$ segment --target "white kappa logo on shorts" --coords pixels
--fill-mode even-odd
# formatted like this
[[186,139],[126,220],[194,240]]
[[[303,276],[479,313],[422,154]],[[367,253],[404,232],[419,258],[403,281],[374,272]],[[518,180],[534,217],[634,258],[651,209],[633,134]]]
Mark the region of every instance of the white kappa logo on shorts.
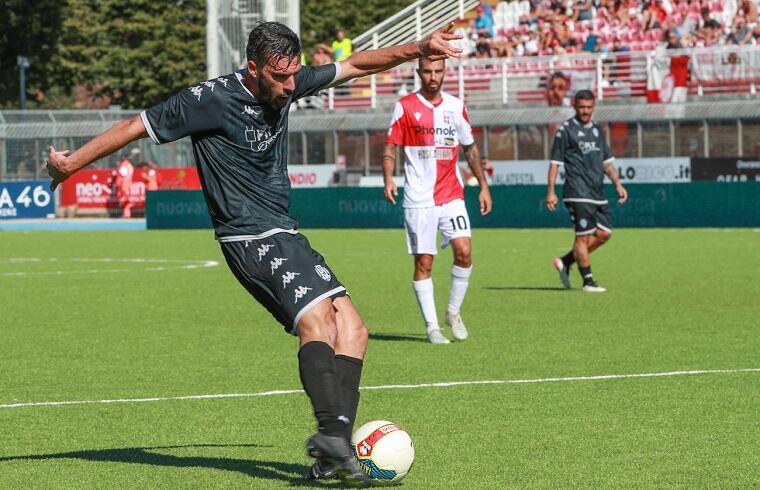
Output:
[[296,273],[287,271],[286,273],[282,275],[283,283],[283,289],[285,289],[290,282],[297,276],[301,275],[300,273]]
[[312,290],[312,288],[310,288],[303,286],[299,286],[295,291],[295,299],[294,303],[295,305],[298,301],[298,300],[305,296],[308,292]]
[[273,248],[273,245],[269,244],[263,244],[257,249],[258,257],[258,261],[261,262],[262,260],[266,255],[271,248]]
[[323,280],[328,281],[331,279],[331,275],[329,270],[326,268],[320,265],[315,265],[315,267],[314,268],[316,272]]
[[274,273],[284,261],[285,261],[289,260],[287,259],[276,257],[270,263],[272,276]]

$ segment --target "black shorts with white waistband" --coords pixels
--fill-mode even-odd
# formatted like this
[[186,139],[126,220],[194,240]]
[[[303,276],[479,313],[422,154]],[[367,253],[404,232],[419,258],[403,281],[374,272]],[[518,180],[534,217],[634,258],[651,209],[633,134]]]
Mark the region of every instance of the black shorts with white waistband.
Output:
[[602,203],[579,201],[569,201],[565,200],[564,204],[568,210],[572,221],[574,224],[576,236],[592,235],[598,229],[612,233],[611,216],[606,203]]
[[237,237],[220,242],[223,254],[230,269],[237,279],[256,300],[265,307],[284,328],[286,332],[297,335],[297,326],[302,316],[321,301],[327,298],[336,298],[347,294],[345,287],[341,284],[327,265],[322,255],[312,249],[306,237],[297,232],[285,231],[261,238],[251,237]]

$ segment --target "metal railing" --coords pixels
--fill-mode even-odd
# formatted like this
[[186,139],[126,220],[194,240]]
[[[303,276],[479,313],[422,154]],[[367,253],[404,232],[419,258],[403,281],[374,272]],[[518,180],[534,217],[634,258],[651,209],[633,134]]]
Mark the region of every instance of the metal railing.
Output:
[[[471,107],[511,107],[546,103],[545,94],[547,77],[553,72],[560,71],[570,79],[570,95],[581,88],[594,91],[599,101],[621,103],[646,103],[648,91],[659,90],[661,81],[657,79],[669,71],[671,57],[688,56],[689,66],[688,98],[692,100],[708,96],[720,96],[726,98],[745,98],[756,95],[760,79],[760,46],[723,46],[719,47],[684,50],[658,50],[647,52],[626,52],[540,57],[473,59],[448,62],[444,89],[462,99]],[[323,96],[323,108],[330,110],[351,110],[388,109],[402,96],[417,89],[419,85],[415,73],[416,63],[408,63],[388,72],[363,78],[329,90]]]
[[360,50],[375,49],[402,44],[418,40],[454,20],[465,18],[465,14],[479,4],[479,0],[418,0],[406,8],[353,39],[354,50]]

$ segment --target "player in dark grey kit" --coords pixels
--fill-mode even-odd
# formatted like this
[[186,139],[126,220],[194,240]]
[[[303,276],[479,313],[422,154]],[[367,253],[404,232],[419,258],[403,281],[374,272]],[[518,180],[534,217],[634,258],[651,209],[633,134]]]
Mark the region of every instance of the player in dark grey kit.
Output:
[[317,479],[338,475],[346,486],[367,487],[370,483],[351,453],[349,442],[358,405],[360,376],[369,332],[343,287],[322,257],[298,231],[297,221],[288,214],[290,186],[287,170],[289,108],[294,101],[354,78],[382,71],[422,56],[457,57],[460,53],[447,42],[460,37],[450,34],[451,25],[418,42],[396,47],[356,53],[344,61],[318,67],[303,67],[300,63],[301,47],[297,35],[280,23],[262,23],[251,31],[247,47],[247,66],[241,71],[198,83],[127,121],[119,123],[72,154],[50,150],[47,166],[52,190],[74,172],[140,138],[148,137],[160,145],[190,135],[207,206],[225,258],[237,280],[292,334],[300,337],[299,368],[302,384],[311,401],[320,430],[306,441],[309,454],[318,458],[310,474]]
[[562,124],[555,134],[549,168],[546,206],[552,212],[556,210],[558,199],[554,189],[559,167],[564,165],[565,175],[563,201],[569,212],[575,227],[576,238],[572,250],[565,255],[554,259],[554,266],[564,287],[570,289],[569,271],[572,264],[577,261],[583,281],[583,290],[587,292],[605,292],[604,288],[597,285],[591,271],[589,254],[608,241],[612,232],[611,220],[604,191],[604,174],[608,176],[616,188],[621,205],[627,200],[627,190],[620,184],[614,163],[615,159],[611,152],[600,127],[591,120],[595,106],[595,99],[592,91],[582,90],[575,95],[575,116]]

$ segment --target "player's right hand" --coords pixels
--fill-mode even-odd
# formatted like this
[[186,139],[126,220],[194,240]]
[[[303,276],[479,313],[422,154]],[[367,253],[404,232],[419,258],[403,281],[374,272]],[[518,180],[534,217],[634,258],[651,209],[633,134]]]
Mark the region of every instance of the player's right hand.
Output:
[[548,193],[547,192],[546,200],[545,204],[546,204],[547,209],[552,212],[554,212],[555,211],[557,206],[558,200],[556,193],[552,192]]
[[451,21],[448,25],[434,32],[420,41],[418,45],[419,47],[421,56],[427,57],[432,60],[437,60],[451,58],[459,59],[462,50],[451,45],[449,42],[461,39],[462,35],[456,35],[451,32],[455,25]]
[[67,171],[66,165],[68,156],[70,152],[68,150],[59,152],[55,151],[54,146],[49,146],[49,155],[45,164],[48,174],[52,179],[50,186],[51,191],[55,191],[58,186],[69,177],[71,173]]
[[385,196],[386,200],[395,205],[396,203],[395,198],[398,194],[397,186],[394,180],[392,178],[385,181]]

